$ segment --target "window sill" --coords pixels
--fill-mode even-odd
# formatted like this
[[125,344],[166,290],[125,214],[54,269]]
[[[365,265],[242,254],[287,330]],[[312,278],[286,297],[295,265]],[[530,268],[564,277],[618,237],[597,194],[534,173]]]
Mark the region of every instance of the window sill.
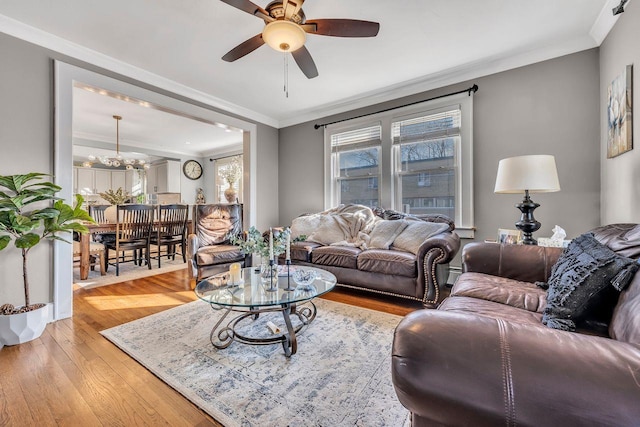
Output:
[[465,239],[474,239],[475,237],[475,228],[473,227],[456,227],[454,231],[458,234],[460,238]]

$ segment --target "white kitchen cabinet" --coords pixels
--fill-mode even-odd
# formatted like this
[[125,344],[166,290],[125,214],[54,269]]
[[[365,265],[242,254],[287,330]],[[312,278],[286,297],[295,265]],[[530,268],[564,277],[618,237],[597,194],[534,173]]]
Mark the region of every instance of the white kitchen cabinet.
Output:
[[77,194],[81,194],[84,196],[94,194],[95,190],[95,174],[93,169],[85,168],[76,168],[76,182],[74,187]]
[[147,193],[180,193],[181,166],[179,161],[169,160],[154,164],[147,170]]
[[111,171],[111,179],[110,188],[115,191],[119,188],[122,188],[126,192],[130,193],[126,186],[126,171],[119,170],[117,171]]
[[146,170],[146,183],[147,187],[146,192],[148,194],[152,194],[157,193],[157,173],[158,165],[150,165],[149,169]]
[[[95,194],[107,191],[107,190],[112,189],[111,180],[111,171],[107,170],[95,169]],[[118,188],[116,187],[114,191]]]

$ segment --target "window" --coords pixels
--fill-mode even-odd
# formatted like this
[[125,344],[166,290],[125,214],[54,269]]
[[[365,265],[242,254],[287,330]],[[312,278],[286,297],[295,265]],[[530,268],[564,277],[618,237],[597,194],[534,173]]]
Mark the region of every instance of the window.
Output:
[[[391,126],[391,133],[395,156],[396,196],[399,202],[409,214],[442,214],[456,219],[455,204],[455,197],[457,178],[456,170],[457,168],[456,153],[460,144],[460,125],[461,113],[459,107],[455,106],[449,110],[393,122]],[[428,197],[438,200],[435,204],[425,205],[416,201]]]
[[[233,162],[237,162],[242,166],[242,155],[228,157],[217,159],[215,161],[214,173],[215,175],[215,203],[228,203],[226,198],[224,192],[229,186],[228,182],[221,177],[220,173],[230,168]],[[233,184],[233,187],[236,191],[236,196],[239,202],[242,203],[243,182],[242,181],[243,179],[242,176]]]
[[331,136],[331,148],[333,165],[332,170],[332,187],[336,204],[357,203],[371,207],[375,207],[379,205],[378,179],[380,174],[380,151],[381,145],[380,134],[381,126],[371,126],[369,127],[335,134]]
[[380,206],[414,214],[444,214],[454,219],[458,235],[473,238],[472,125],[472,97],[465,93],[458,95],[353,120],[325,128],[325,207],[330,208],[342,203],[360,203],[371,207]]

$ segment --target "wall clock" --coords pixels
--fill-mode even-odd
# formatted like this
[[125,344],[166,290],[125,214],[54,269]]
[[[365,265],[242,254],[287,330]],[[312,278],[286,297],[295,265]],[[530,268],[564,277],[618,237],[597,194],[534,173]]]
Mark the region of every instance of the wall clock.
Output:
[[187,160],[183,165],[183,172],[186,177],[193,180],[197,180],[201,177],[203,172],[201,164],[195,160]]

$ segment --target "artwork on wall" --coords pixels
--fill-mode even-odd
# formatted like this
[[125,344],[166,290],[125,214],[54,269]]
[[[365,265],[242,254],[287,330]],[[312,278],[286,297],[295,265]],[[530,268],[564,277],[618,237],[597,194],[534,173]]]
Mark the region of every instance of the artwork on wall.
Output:
[[628,65],[623,73],[614,79],[608,88],[607,123],[607,158],[613,158],[630,150],[633,148],[632,127],[632,65]]

